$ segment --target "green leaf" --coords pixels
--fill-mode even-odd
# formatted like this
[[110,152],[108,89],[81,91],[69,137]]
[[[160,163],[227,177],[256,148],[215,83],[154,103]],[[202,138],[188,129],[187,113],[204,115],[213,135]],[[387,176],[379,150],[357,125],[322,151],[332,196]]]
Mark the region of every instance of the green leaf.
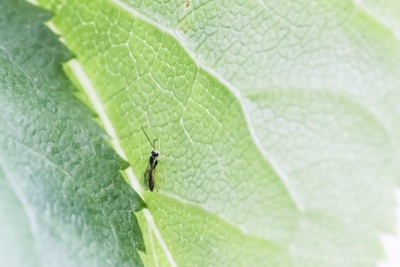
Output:
[[[73,96],[73,87],[64,74],[60,63],[70,58],[70,53],[57,41],[56,37],[42,23],[52,15],[24,2],[7,0],[0,3],[0,149],[0,168],[4,173],[5,181],[1,173],[1,213],[0,228],[6,232],[8,228],[15,233],[3,233],[0,239],[2,248],[9,239],[8,247],[15,255],[14,261],[9,261],[10,256],[7,250],[0,250],[0,266],[37,266],[46,266],[142,266],[137,250],[145,251],[142,236],[134,211],[140,210],[144,205],[140,197],[126,184],[119,170],[128,166],[108,145],[103,130],[90,118],[93,114],[77,99]],[[33,251],[30,259],[20,259],[28,255],[27,246]]]
[[[376,14],[387,14],[366,2],[363,10],[357,2],[303,1],[213,1],[50,1],[40,0],[40,5],[56,13],[49,24],[76,57],[65,66],[66,73],[79,89],[77,96],[99,116],[99,122],[110,136],[113,147],[132,166],[124,174],[137,193],[145,199],[148,208],[137,214],[147,248],[147,254],[140,254],[145,265],[221,266],[329,266],[342,259],[341,266],[353,266],[356,258],[364,266],[375,266],[378,260],[385,257],[380,235],[394,232],[396,206],[393,195],[399,183],[399,169],[396,164],[399,153],[400,48],[396,33],[396,19],[384,24]],[[159,139],[155,146],[162,154],[157,167],[155,192],[144,191],[140,183],[150,155],[151,147],[142,131],[142,125],[152,139]]]
[[3,173],[0,169],[0,237],[1,235],[0,244],[0,266],[40,266],[40,259],[33,236],[29,227],[29,221],[21,204],[5,178]]

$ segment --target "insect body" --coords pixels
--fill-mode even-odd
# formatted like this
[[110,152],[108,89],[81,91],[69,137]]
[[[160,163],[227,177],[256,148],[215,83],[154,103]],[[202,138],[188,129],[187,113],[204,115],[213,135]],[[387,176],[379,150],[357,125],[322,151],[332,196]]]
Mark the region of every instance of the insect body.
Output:
[[155,169],[158,163],[157,157],[159,156],[159,152],[155,150],[155,143],[157,140],[156,138],[153,142],[153,144],[150,140],[143,128],[142,126],[142,130],[146,136],[152,146],[152,149],[151,154],[149,158],[149,162],[148,165],[144,174],[144,182],[147,188],[148,187],[152,192],[154,189],[154,183]]

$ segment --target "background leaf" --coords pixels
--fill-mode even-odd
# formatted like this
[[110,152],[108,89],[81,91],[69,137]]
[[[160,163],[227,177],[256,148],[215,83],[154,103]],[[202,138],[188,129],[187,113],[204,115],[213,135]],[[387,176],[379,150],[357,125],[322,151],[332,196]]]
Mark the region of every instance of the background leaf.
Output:
[[[326,1],[258,1],[254,2],[230,1],[42,1],[38,4],[56,13],[48,26],[59,34],[76,58],[64,66],[67,74],[80,90],[77,94],[83,102],[99,115],[99,122],[110,136],[115,150],[131,164],[125,175],[137,193],[146,200],[148,208],[138,215],[148,253],[140,255],[146,265],[151,265],[306,266],[329,266],[341,259],[370,259],[359,264],[372,267],[384,256],[380,236],[394,231],[396,205],[393,195],[399,181],[399,168],[395,165],[399,154],[399,63],[400,55],[395,2],[347,1],[336,2]],[[151,149],[139,126],[144,126],[152,139],[158,138],[157,148],[163,156],[157,168],[156,193],[144,192],[140,183]],[[353,262],[344,260],[341,266],[353,266]]]
[[[0,162],[2,190],[1,198],[4,220],[0,220],[1,230],[14,229],[15,239],[1,237],[1,247],[5,246],[20,258],[27,254],[26,246],[31,246],[33,257],[9,262],[10,256],[6,250],[0,251],[0,266],[34,266],[40,264],[44,266],[122,266],[143,265],[136,250],[144,250],[143,240],[134,212],[140,210],[144,205],[141,199],[127,186],[119,171],[127,166],[105,142],[103,130],[89,117],[93,114],[72,95],[73,87],[63,73],[60,63],[70,58],[70,53],[60,45],[56,38],[42,23],[51,15],[22,1],[1,1],[0,6],[0,152]],[[19,199],[20,205],[7,188],[8,184]],[[27,217],[21,215],[21,203]],[[15,242],[4,244],[10,239]],[[27,225],[32,234],[27,233]]]
[[29,227],[29,221],[25,212],[21,204],[10,187],[1,170],[0,171],[0,223],[1,221],[0,234],[1,238],[0,245],[0,253],[1,257],[0,266],[40,266],[40,259],[35,242]]

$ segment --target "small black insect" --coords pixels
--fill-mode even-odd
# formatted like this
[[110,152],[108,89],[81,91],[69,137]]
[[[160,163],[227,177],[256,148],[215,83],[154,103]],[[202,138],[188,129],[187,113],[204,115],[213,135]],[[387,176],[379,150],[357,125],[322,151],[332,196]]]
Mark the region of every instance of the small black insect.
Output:
[[144,173],[144,182],[147,188],[148,187],[152,192],[154,189],[154,183],[155,169],[158,163],[157,157],[159,156],[159,152],[155,150],[155,142],[159,139],[155,139],[152,143],[144,130],[142,126],[141,125],[142,130],[146,136],[149,142],[152,147],[151,155],[149,159],[149,163],[148,164],[145,172]]

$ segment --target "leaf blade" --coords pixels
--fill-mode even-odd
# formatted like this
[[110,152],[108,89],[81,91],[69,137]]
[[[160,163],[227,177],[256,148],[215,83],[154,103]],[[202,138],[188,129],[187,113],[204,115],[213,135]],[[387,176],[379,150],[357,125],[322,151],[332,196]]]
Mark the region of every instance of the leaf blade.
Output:
[[0,102],[1,111],[0,118],[2,126],[0,133],[0,163],[6,177],[30,216],[29,220],[43,265],[48,266],[62,265],[67,266],[93,265],[100,266],[118,265],[123,266],[142,265],[137,249],[145,250],[142,237],[134,212],[143,208],[144,202],[127,186],[119,172],[126,164],[106,143],[104,132],[89,117],[93,114],[72,95],[74,89],[62,71],[60,62],[67,60],[71,56],[58,42],[56,38],[42,24],[44,19],[49,18],[49,14],[27,4],[10,1],[2,1],[0,9],[2,13],[0,41],[0,89],[1,93]]
[[[366,208],[362,202],[368,200],[375,211],[368,212],[369,216],[384,206],[388,207],[377,221],[371,221],[367,228],[374,235],[393,229],[393,224],[385,223],[385,219],[392,218],[394,178],[399,169],[385,162],[397,153],[393,146],[398,127],[389,127],[399,114],[388,114],[399,96],[397,86],[399,82],[395,75],[399,68],[397,41],[348,3],[331,6],[323,2],[313,5],[309,21],[300,19],[300,26],[291,32],[297,16],[282,17],[285,9],[267,5],[267,1],[248,4],[249,18],[259,14],[271,16],[278,26],[272,27],[259,18],[251,24],[255,30],[270,30],[263,41],[271,41],[272,45],[254,53],[249,50],[235,50],[242,39],[250,49],[269,42],[251,44],[249,35],[264,36],[245,27],[228,34],[236,25],[237,20],[218,17],[218,11],[225,17],[242,10],[239,2],[227,7],[217,1],[221,10],[208,3],[192,7],[197,9],[186,14],[179,4],[168,2],[162,9],[153,2],[142,2],[140,7],[131,2],[134,11],[117,1],[102,3],[109,8],[91,6],[81,11],[86,20],[93,21],[101,39],[91,33],[91,26],[85,30],[73,28],[79,19],[73,23],[61,21],[80,8],[73,4],[59,9],[54,22],[66,38],[68,47],[74,51],[101,95],[116,129],[137,177],[143,168],[138,162],[146,162],[149,149],[138,125],[146,121],[163,142],[163,149],[167,155],[159,167],[158,183],[162,190],[148,200],[150,209],[160,221],[165,220],[168,211],[177,207],[188,210],[186,203],[203,204],[203,210],[223,215],[238,225],[244,220],[248,231],[283,246],[288,245],[291,235],[298,240],[277,262],[294,265],[299,263],[325,265],[331,264],[325,258],[327,252],[345,256],[371,254],[377,257],[381,255],[379,241],[371,235],[366,236],[367,245],[363,246],[357,236],[366,233],[361,230],[355,234],[345,227],[347,221],[355,231]],[[328,114],[333,111],[336,122],[329,128],[323,118],[316,118],[312,130],[302,131],[300,137],[301,149],[286,148],[279,150],[297,138],[296,131],[304,118],[312,123],[314,114]],[[313,182],[323,180],[319,186],[332,187],[339,191],[344,187],[345,196],[352,200],[358,215],[353,217],[346,211],[347,199],[334,194],[338,203],[326,201]],[[377,190],[367,185],[360,186],[361,194],[353,193],[345,184],[360,185],[366,181],[373,183],[378,174],[383,180]],[[356,165],[355,169],[341,158],[346,147],[339,153],[335,149],[346,137],[350,150],[349,157]],[[304,171],[304,167],[318,163],[320,153],[334,164]],[[319,138],[335,137],[322,149],[311,141],[314,134]],[[295,189],[301,192],[300,198],[290,197],[283,182],[296,185]],[[365,73],[363,61],[366,57],[374,80],[390,80],[384,84],[373,82]],[[313,251],[320,240],[309,234],[310,231],[333,242],[319,247],[320,251]],[[347,115],[344,111],[352,113],[345,119],[362,124],[354,127],[343,125],[338,115]],[[363,167],[372,162],[363,159],[360,155],[368,155],[385,167],[370,165],[366,171]],[[178,262],[190,262],[190,256],[178,251]],[[306,101],[310,106],[290,102],[293,95]],[[172,245],[178,241],[173,232],[164,231]],[[385,53],[374,41],[377,36],[384,39]],[[231,155],[237,155],[252,168],[238,164]],[[231,264],[233,252],[219,254]],[[180,214],[184,221],[201,211]],[[160,205],[167,203],[168,197],[175,205],[158,210]],[[109,19],[111,23],[94,21],[96,16]],[[349,237],[343,244],[332,235]],[[324,25],[324,11],[328,9],[329,23]],[[310,160],[301,154],[302,149],[309,149]],[[371,34],[363,35],[365,25],[371,26]],[[210,30],[213,26],[228,25],[219,31]],[[298,108],[285,113],[287,103]],[[268,226],[259,221],[280,220]],[[181,222],[176,218],[169,221],[174,227]],[[297,203],[302,203],[306,211],[295,207]],[[282,26],[284,34],[273,35]],[[296,35],[306,37],[296,44]],[[338,105],[338,110],[329,110],[333,103]],[[312,177],[310,189],[307,189],[308,177]],[[186,237],[194,233],[186,231],[180,234]],[[337,219],[334,214],[338,209],[342,217]],[[207,20],[208,16],[217,18],[216,22]],[[267,183],[273,183],[276,187],[268,189]],[[277,162],[274,169],[267,161]],[[276,132],[276,136],[268,136],[269,131]],[[326,212],[328,203],[334,210]],[[309,79],[316,73],[322,77]],[[299,111],[305,118],[295,117]],[[318,99],[327,104],[318,106]],[[185,242],[182,249],[193,244]],[[93,45],[97,37],[101,44]],[[246,127],[236,127],[233,121]],[[276,102],[268,102],[271,95]],[[332,96],[332,104],[325,100]],[[322,43],[312,42],[314,37]],[[282,51],[289,56],[279,56]],[[318,98],[321,90],[325,96]],[[273,95],[281,93],[282,99]],[[320,36],[312,34],[315,29]],[[274,114],[283,114],[274,119]],[[347,242],[355,247],[346,247]],[[240,61],[240,57],[250,60]],[[245,197],[240,190],[247,192]]]

